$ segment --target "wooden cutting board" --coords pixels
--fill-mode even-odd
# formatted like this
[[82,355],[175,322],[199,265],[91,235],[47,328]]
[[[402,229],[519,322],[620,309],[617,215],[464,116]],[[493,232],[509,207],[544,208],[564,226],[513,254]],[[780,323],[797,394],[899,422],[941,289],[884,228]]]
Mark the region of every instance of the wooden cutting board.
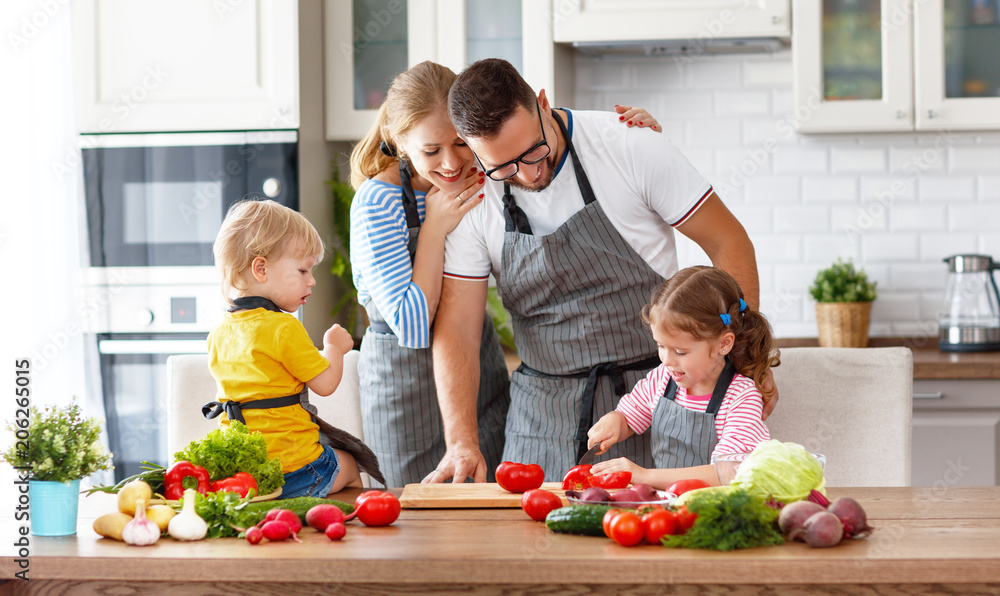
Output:
[[[495,483],[442,483],[440,484],[408,484],[404,486],[400,499],[401,507],[408,508],[520,508],[522,494],[508,492]],[[564,504],[568,504],[560,482],[543,483],[542,488],[552,491],[563,499]]]

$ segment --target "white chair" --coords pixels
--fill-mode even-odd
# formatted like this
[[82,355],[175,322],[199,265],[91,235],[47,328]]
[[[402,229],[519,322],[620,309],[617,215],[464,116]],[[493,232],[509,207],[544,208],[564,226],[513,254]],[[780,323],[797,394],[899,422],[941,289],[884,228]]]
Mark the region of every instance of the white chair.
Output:
[[[207,354],[170,356],[167,360],[168,394],[168,452],[170,457],[193,441],[203,438],[208,432],[218,427],[218,419],[208,420],[201,414],[201,406],[216,399],[217,385],[209,371]],[[359,351],[353,350],[344,356],[344,370],[342,380],[333,395],[322,397],[310,392],[310,403],[316,406],[320,417],[331,424],[364,440],[360,404],[359,379],[357,367]],[[367,473],[362,473],[363,486],[371,486]]]
[[781,350],[781,365],[773,370],[780,398],[776,408],[766,422],[772,438],[800,443],[810,451],[826,455],[825,475],[828,486],[843,487],[872,486],[909,486],[911,477],[912,353],[908,348],[787,348]]

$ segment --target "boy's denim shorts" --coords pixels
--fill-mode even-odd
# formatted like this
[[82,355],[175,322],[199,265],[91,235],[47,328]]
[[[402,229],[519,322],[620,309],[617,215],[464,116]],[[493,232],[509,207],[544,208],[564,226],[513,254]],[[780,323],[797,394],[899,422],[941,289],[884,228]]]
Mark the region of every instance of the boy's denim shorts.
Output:
[[314,461],[297,470],[284,474],[284,483],[280,497],[282,499],[305,496],[326,497],[331,490],[340,468],[338,457],[332,447],[324,445],[322,454]]

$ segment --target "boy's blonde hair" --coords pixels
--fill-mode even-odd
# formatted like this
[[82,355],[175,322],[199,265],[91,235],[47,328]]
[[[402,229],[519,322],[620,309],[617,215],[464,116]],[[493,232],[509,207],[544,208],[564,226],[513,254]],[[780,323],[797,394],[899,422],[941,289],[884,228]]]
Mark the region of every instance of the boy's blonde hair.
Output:
[[230,303],[234,293],[248,290],[241,276],[257,256],[273,260],[280,258],[290,251],[294,251],[294,256],[323,255],[324,245],[318,233],[311,223],[298,212],[271,200],[241,200],[230,207],[213,246],[215,263],[220,271],[222,294]]

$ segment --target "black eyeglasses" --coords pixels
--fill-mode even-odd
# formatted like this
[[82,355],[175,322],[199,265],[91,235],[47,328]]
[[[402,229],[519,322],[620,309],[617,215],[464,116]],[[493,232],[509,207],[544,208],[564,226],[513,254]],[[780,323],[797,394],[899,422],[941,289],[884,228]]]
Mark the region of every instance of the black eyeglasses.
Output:
[[535,164],[545,159],[550,154],[550,150],[545,133],[539,104],[536,99],[536,109],[543,138],[541,142],[532,147],[517,158],[487,171],[476,154],[477,161],[484,171],[487,176],[496,181],[504,181],[516,175],[519,170],[519,162],[529,165]]

